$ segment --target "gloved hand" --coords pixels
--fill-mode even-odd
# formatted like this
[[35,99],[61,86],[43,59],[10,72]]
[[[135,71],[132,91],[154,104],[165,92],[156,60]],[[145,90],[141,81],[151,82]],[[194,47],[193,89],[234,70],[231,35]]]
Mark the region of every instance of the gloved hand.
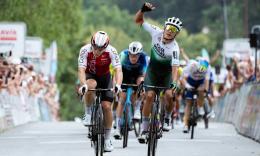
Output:
[[185,88],[189,90],[190,89],[194,89],[194,87],[193,87],[188,83],[186,83],[185,86]]
[[179,90],[180,89],[178,84],[176,83],[178,82],[172,82],[170,86],[171,89],[175,92]]
[[141,12],[144,12],[142,13],[151,11],[156,8],[150,3],[146,2],[145,2],[142,7],[141,10]]
[[144,85],[144,81],[141,81],[139,85],[138,84],[137,92],[137,96],[140,97],[141,93],[144,93],[145,92]]
[[88,88],[87,84],[82,85],[79,89],[79,91],[78,91],[80,95],[84,95],[88,90]]
[[121,90],[121,85],[117,84],[116,84],[114,88],[114,89],[115,94],[119,94],[117,93],[121,92],[122,88]]

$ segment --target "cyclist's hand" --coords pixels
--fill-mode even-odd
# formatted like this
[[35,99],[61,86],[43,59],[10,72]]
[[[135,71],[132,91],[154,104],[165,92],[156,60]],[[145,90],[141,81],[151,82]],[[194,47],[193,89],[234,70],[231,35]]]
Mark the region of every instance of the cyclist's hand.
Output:
[[88,90],[88,88],[87,84],[85,84],[81,86],[78,91],[80,95],[84,95]]
[[194,89],[194,87],[193,87],[188,83],[186,83],[185,86],[186,89],[191,90],[189,89]]
[[170,87],[173,91],[174,93],[180,89],[178,84],[176,83],[178,82],[172,82],[170,86]]
[[210,96],[210,92],[209,91],[205,89],[204,92],[206,97],[209,97]]
[[116,84],[114,88],[115,95],[116,94],[118,94],[122,89],[121,90],[121,85],[117,84]]
[[154,10],[155,8],[151,3],[145,2],[142,7],[141,10],[141,12],[148,12]]
[[138,84],[137,92],[137,96],[140,97],[141,93],[144,93],[145,92],[144,87],[144,81],[141,81],[139,85]]

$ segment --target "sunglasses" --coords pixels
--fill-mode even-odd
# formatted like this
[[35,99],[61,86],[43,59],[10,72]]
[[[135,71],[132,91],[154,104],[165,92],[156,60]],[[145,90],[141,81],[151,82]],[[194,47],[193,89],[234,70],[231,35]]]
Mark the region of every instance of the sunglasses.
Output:
[[172,31],[170,32],[175,33],[179,32],[179,30],[177,29],[178,28],[172,25],[166,25],[165,28],[165,30]]
[[139,57],[141,55],[139,54],[130,54],[129,52],[129,56],[134,57]]

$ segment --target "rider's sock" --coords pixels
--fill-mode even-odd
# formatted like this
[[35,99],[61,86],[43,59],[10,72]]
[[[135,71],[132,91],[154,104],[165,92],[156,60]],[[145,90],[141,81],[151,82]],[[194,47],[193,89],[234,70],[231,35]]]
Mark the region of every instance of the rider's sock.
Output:
[[116,118],[116,110],[113,110],[113,120],[116,120],[117,116]]
[[142,101],[141,100],[137,100],[136,103],[135,110],[140,110],[141,105]]
[[107,128],[109,129],[105,129],[105,134],[104,138],[105,140],[110,139],[111,132],[111,128]]
[[91,108],[92,110],[91,106],[85,106],[85,114],[91,114]]
[[142,126],[142,131],[148,131],[149,123],[150,120],[149,117],[143,117]]
[[121,123],[120,125],[121,121],[121,118],[120,117],[116,117],[116,124],[117,128],[120,128]]

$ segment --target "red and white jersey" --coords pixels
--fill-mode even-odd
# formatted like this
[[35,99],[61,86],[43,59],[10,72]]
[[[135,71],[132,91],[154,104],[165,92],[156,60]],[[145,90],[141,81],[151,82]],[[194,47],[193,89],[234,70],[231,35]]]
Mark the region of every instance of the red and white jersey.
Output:
[[84,68],[86,69],[86,73],[95,74],[93,75],[101,76],[106,74],[110,72],[109,69],[110,64],[112,63],[112,66],[115,68],[121,67],[119,56],[116,50],[113,46],[109,45],[107,47],[104,51],[100,56],[96,57],[93,52],[93,46],[92,48],[91,44],[88,44],[84,46],[83,46],[80,51],[78,61],[78,67]]

